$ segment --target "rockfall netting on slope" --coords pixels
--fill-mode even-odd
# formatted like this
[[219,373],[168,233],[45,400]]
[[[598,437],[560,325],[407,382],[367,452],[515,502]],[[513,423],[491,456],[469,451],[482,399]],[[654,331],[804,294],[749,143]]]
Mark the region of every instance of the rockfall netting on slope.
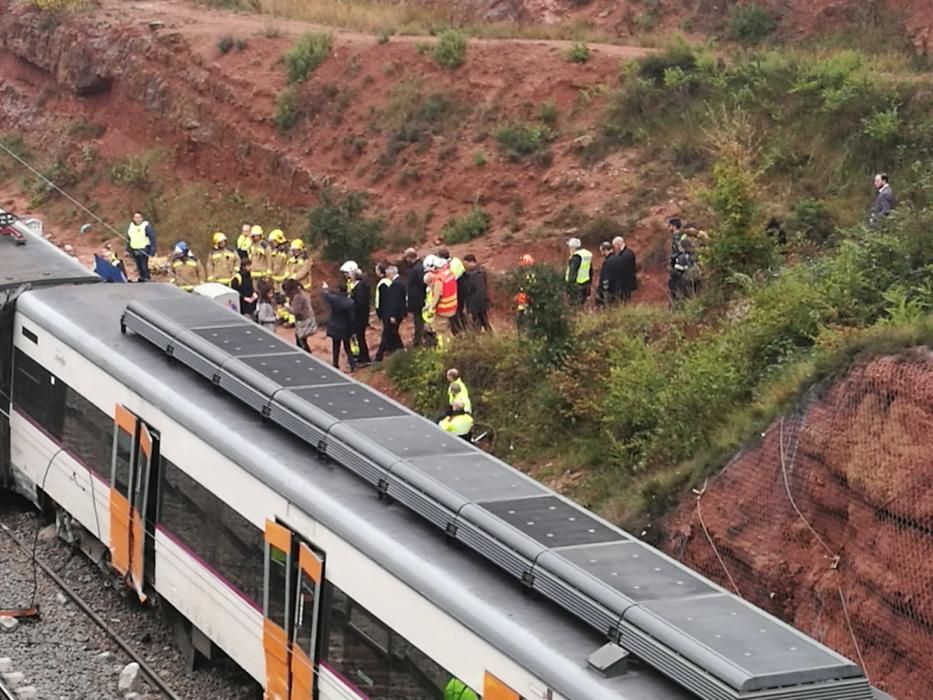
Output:
[[812,390],[793,411],[772,423],[757,445],[740,453],[671,517],[667,549],[672,555],[861,664],[873,683],[901,700],[933,699],[933,525],[933,355],[925,349],[861,363],[831,386]]

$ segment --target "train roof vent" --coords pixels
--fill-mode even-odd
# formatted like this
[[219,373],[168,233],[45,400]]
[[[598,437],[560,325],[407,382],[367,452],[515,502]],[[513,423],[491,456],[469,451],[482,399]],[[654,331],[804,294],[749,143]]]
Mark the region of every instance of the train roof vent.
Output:
[[631,653],[706,700],[872,700],[873,692],[862,671],[852,662],[768,614],[733,595],[688,568],[465,441],[445,435],[430,422],[210,300],[183,293],[128,305],[121,322],[175,359],[362,478],[605,636],[608,644],[590,656],[589,665],[598,672],[611,675],[625,671]]

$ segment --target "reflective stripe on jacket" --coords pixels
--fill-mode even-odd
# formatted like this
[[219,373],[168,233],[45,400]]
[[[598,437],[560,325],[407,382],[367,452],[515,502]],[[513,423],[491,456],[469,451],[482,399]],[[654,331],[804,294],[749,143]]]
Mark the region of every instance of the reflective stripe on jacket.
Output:
[[448,268],[436,273],[441,282],[441,290],[440,297],[435,308],[437,315],[444,317],[451,317],[455,316],[458,307],[457,288],[457,282],[453,274]]
[[202,283],[203,279],[203,275],[200,264],[195,258],[189,257],[176,259],[172,263],[173,276],[172,283],[186,291],[192,291],[194,287]]
[[228,249],[225,248],[221,249],[216,249],[212,252],[208,261],[208,280],[217,282],[225,285],[229,285],[234,275],[238,272],[240,264],[240,258],[236,253]]

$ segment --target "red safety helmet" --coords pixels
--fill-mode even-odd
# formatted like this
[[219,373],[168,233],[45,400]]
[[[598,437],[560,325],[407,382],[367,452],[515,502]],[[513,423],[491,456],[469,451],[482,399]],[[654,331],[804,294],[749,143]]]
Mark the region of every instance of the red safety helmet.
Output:
[[519,264],[523,267],[530,266],[534,264],[534,258],[529,254],[525,254],[521,256]]

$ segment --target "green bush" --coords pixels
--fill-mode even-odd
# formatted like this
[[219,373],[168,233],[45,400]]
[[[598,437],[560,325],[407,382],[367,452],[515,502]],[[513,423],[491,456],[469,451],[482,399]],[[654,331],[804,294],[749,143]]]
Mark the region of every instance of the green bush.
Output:
[[447,29],[439,35],[437,44],[433,47],[433,56],[438,65],[451,70],[455,69],[462,65],[465,59],[467,46],[467,37],[461,32],[454,29]]
[[500,148],[509,160],[516,161],[542,153],[555,138],[554,132],[547,126],[516,122],[498,128],[495,133],[495,137]]
[[530,344],[529,353],[535,363],[544,366],[558,365],[568,354],[573,346],[571,316],[564,294],[565,285],[562,273],[547,265],[538,263],[532,266],[516,268],[508,273],[505,280],[505,286],[510,298],[521,292],[527,295],[528,308],[522,319],[521,333]]
[[314,71],[329,57],[332,49],[332,35],[328,33],[306,33],[298,41],[284,56],[287,73],[287,80],[289,84],[304,82],[309,76]]
[[276,108],[273,118],[275,124],[279,131],[283,133],[291,129],[299,120],[303,116],[302,112],[300,96],[297,87],[290,86],[283,89],[278,95],[276,99]]
[[870,116],[863,119],[863,132],[873,141],[882,145],[890,145],[896,142],[900,126],[898,112],[898,108],[896,105],[888,109],[876,112]]
[[146,154],[125,157],[112,164],[110,171],[110,177],[113,183],[135,187],[139,189],[146,189],[150,183],[150,164],[151,158]]
[[591,51],[585,43],[578,42],[573,44],[571,48],[567,50],[566,57],[568,61],[576,63],[586,63],[590,59]]
[[476,167],[484,167],[487,163],[487,158],[485,153],[480,150],[476,150],[473,155],[473,162]]
[[815,243],[825,243],[833,233],[835,226],[833,219],[824,202],[811,198],[803,198],[794,203],[792,210],[792,225],[793,229]]
[[559,112],[556,106],[553,102],[545,102],[540,105],[539,110],[539,118],[542,123],[551,128],[556,127],[559,117]]
[[734,6],[729,14],[727,34],[731,39],[748,44],[759,43],[773,33],[777,27],[777,20],[769,9],[756,3]]
[[490,216],[483,210],[475,206],[469,213],[461,217],[450,219],[441,230],[441,236],[445,243],[454,244],[471,241],[482,235],[488,230],[491,220]]
[[221,54],[227,54],[234,48],[235,42],[234,38],[230,35],[223,35],[218,41],[217,47]]
[[313,245],[322,246],[324,259],[336,262],[352,259],[362,266],[367,264],[373,251],[381,245],[383,240],[384,220],[379,217],[367,217],[364,213],[367,208],[367,198],[365,194],[356,192],[348,192],[342,195],[330,188],[325,188],[321,193],[319,205],[311,209],[309,216],[309,239]]
[[668,45],[661,51],[649,55],[637,61],[637,75],[657,85],[663,84],[666,71],[672,68],[678,68],[687,73],[693,72],[697,66],[697,57],[693,49],[685,41],[675,41]]

